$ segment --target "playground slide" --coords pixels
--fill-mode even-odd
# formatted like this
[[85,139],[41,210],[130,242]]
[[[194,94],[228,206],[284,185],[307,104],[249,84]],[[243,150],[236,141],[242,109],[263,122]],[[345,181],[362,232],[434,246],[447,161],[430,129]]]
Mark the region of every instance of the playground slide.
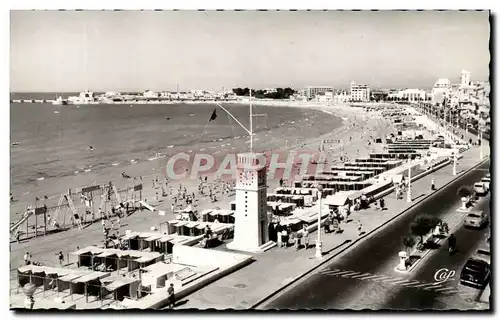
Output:
[[155,208],[152,206],[148,204],[144,201],[140,200],[142,201],[139,201],[140,204],[149,210],[153,212],[155,211]]
[[25,213],[21,219],[16,223],[12,226],[10,228],[10,233],[12,233],[14,231],[24,222],[32,215],[35,213],[33,212],[35,211],[31,210],[26,212]]

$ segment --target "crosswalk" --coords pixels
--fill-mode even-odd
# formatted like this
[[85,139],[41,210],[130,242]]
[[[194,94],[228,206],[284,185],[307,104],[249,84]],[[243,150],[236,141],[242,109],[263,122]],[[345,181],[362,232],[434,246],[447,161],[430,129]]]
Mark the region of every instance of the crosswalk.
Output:
[[461,290],[454,286],[450,285],[449,281],[443,282],[425,282],[401,277],[397,277],[389,275],[375,274],[350,270],[333,269],[333,270],[325,269],[319,272],[324,275],[356,280],[363,281],[369,281],[376,282],[388,285],[427,291],[433,291],[445,295],[453,295],[461,293]]

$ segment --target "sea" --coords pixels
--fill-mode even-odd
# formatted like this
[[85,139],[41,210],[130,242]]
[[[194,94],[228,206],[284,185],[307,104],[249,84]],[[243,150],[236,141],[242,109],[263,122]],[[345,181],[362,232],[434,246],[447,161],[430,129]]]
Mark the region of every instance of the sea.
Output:
[[[213,104],[186,104],[94,105],[69,105],[61,106],[48,103],[10,103],[10,165],[11,191],[19,193],[26,192],[33,188],[39,188],[49,181],[53,184],[59,179],[72,176],[76,177],[90,173],[103,174],[111,168],[123,167],[123,171],[127,171],[127,167],[150,160],[158,152],[169,155],[182,151],[225,153],[248,150],[248,134],[220,108]],[[341,125],[342,119],[315,109],[266,106],[253,106],[255,139],[253,148],[257,151],[275,147],[287,140],[294,142],[300,139],[308,139],[333,131]],[[246,127],[249,123],[249,105],[224,103],[225,107]],[[64,97],[78,94],[74,93],[57,94],[53,93],[11,93],[11,99],[54,99],[60,95]],[[218,117],[212,121],[208,121],[215,109]]]

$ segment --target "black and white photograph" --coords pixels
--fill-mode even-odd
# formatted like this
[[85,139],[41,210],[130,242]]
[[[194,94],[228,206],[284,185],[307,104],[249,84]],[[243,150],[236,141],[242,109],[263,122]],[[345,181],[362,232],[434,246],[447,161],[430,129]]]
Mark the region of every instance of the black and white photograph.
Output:
[[5,113],[9,134],[8,158],[9,190],[9,309],[15,311],[66,310],[146,310],[165,311],[248,310],[457,311],[492,312],[492,205],[491,84],[493,12],[486,10],[214,10],[133,9],[9,10],[9,111]]

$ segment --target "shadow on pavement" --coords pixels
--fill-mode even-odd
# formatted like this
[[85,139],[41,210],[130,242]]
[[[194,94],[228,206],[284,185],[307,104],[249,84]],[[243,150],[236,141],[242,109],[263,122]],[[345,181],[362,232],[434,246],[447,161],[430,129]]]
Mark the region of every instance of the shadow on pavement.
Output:
[[352,240],[348,239],[346,240],[342,243],[331,249],[325,252],[324,253],[324,254],[328,254],[344,245],[348,243],[352,242]]

